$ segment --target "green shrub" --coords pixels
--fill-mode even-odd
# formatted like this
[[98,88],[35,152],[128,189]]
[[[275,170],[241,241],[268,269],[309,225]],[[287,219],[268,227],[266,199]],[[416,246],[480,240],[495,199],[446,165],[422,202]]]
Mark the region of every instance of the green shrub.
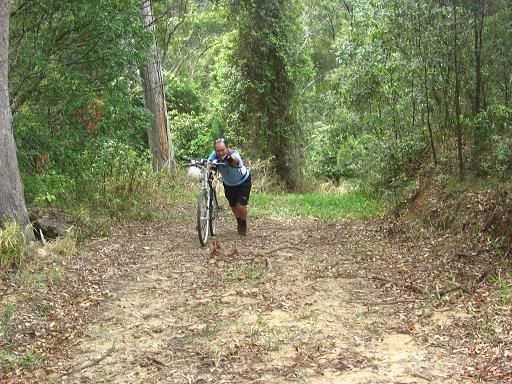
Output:
[[499,178],[504,179],[512,173],[512,108],[498,105],[484,112],[480,113],[472,124],[473,142],[471,150],[471,165],[472,169],[476,174],[484,176],[496,176]]
[[219,132],[214,131],[222,131],[222,127],[217,127],[218,123],[217,119],[211,119],[206,115],[184,114],[176,114],[172,117],[173,137],[173,142],[175,145],[175,154],[176,158],[182,160],[194,158],[202,158],[208,156],[212,150],[212,143],[215,137],[219,136]]
[[412,137],[404,137],[398,140],[391,137],[380,138],[372,135],[365,134],[357,137],[351,137],[344,141],[338,151],[338,165],[340,174],[345,177],[357,179],[375,191],[383,189],[395,190],[407,186],[418,168],[424,155],[426,146],[419,138]]
[[33,203],[39,206],[61,206],[69,200],[75,185],[75,180],[70,176],[56,173],[55,170],[44,174],[22,174],[26,203]]

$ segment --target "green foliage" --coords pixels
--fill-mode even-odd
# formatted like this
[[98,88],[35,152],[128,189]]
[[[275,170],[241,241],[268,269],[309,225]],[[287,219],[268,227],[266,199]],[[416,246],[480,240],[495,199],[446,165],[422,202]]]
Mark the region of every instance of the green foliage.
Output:
[[[86,152],[94,151],[100,141],[113,137],[129,144],[139,151],[145,146],[145,131],[150,121],[143,107],[138,70],[148,51],[148,40],[140,19],[140,3],[133,0],[102,0],[98,2],[75,2],[71,4],[48,0],[25,6],[14,7],[11,22],[11,46],[14,53],[10,58],[10,91],[13,101],[13,114],[19,158],[20,169],[27,186],[28,199],[55,205],[77,180],[86,164],[80,162]],[[56,185],[63,181],[62,188]]]
[[[96,227],[96,231],[101,231],[102,225],[95,221],[98,214],[109,217],[122,220],[127,218],[142,219],[148,219],[165,212],[162,208],[163,205],[170,204],[178,185],[173,186],[176,180],[170,178],[168,174],[154,174],[151,168],[150,155],[147,151],[137,151],[131,146],[115,139],[105,138],[97,141],[96,148],[87,149],[78,155],[77,162],[80,166],[75,167],[75,172],[69,175],[48,174],[44,175],[26,176],[24,181],[30,190],[30,196],[34,196],[33,204],[37,203],[47,207],[49,202],[52,206],[69,209],[75,212],[77,222],[86,232]],[[47,196],[53,196],[51,202],[47,201]]]
[[201,107],[199,91],[197,86],[191,79],[181,78],[177,78],[172,81],[166,81],[166,90],[165,88],[167,106],[168,110],[180,114],[197,114],[201,112]]
[[62,205],[64,203],[69,200],[69,195],[73,189],[75,184],[75,180],[72,177],[57,173],[54,171],[49,171],[48,173],[38,174],[23,174],[23,181],[25,192],[25,198],[28,203],[35,202],[37,205],[45,207]]
[[412,138],[405,138],[398,140],[381,139],[368,134],[358,136],[351,136],[341,144],[337,153],[337,170],[343,178],[356,178],[369,186],[376,191],[385,188],[392,190],[403,188],[408,185],[408,180],[412,178],[419,166],[420,159],[424,156],[425,144],[420,140]]
[[504,279],[499,275],[498,275],[491,278],[491,283],[495,284],[498,288],[501,295],[503,305],[509,305],[511,301],[512,295],[512,287],[509,281],[508,283],[506,279]]
[[15,311],[15,306],[11,303],[5,303],[0,310],[0,338],[3,340],[9,340],[12,335],[14,328],[13,319]]
[[294,152],[294,146],[302,143],[302,131],[297,119],[295,104],[298,94],[297,90],[304,81],[306,71],[310,68],[308,58],[298,45],[302,31],[302,26],[299,22],[300,8],[299,2],[290,0],[286,1],[266,0],[257,3],[247,0],[229,2],[231,16],[236,32],[233,49],[229,63],[233,70],[224,73],[236,72],[236,82],[223,81],[223,83],[232,87],[225,90],[231,99],[227,103],[228,113],[234,120],[236,135],[247,138],[253,153],[265,158],[273,156],[276,160],[276,171],[290,187],[296,186],[298,179],[298,160]]
[[312,130],[312,138],[309,143],[308,159],[308,163],[314,175],[321,178],[325,178],[333,180],[337,180],[343,175],[337,163],[337,154],[339,150],[343,136],[343,132],[331,126],[324,125],[322,122],[316,122]]
[[17,354],[4,350],[5,351],[0,350],[0,366],[3,370],[8,371],[12,370],[16,368],[32,369],[40,366],[43,362],[42,356],[33,350],[31,350],[23,354]]
[[499,105],[479,114],[473,126],[473,133],[472,162],[473,170],[478,174],[488,176],[492,175],[504,180],[512,174],[512,109]]
[[[206,156],[211,150],[211,139],[225,134],[244,151],[245,156],[269,165],[268,175],[281,175],[279,183],[300,185],[301,175],[308,175],[308,184],[327,179],[337,184],[345,179],[383,193],[409,187],[420,165],[432,158],[427,127],[431,128],[441,164],[455,163],[453,124],[455,120],[452,11],[449,3],[405,0],[380,1],[292,0],[225,0],[213,2],[204,0],[186,3],[164,1],[155,3],[157,36],[164,65],[166,97],[172,136],[177,159]],[[173,188],[148,170],[147,133],[151,117],[145,110],[138,69],[148,55],[149,40],[140,20],[140,2],[133,0],[106,0],[66,3],[50,0],[29,3],[14,1],[10,33],[10,90],[19,161],[28,202],[43,206],[74,206],[89,213],[101,208],[113,216],[125,214],[152,217],[145,205],[153,206],[160,198],[146,189]],[[468,159],[476,176],[510,178],[512,156],[510,70],[512,32],[509,26],[512,8],[500,0],[485,8],[482,54],[481,112],[473,111],[475,93],[474,8],[459,1],[458,55],[460,62],[462,117],[466,130],[464,159]],[[439,173],[454,168],[442,167]]]
[[303,217],[313,217],[326,220],[349,218],[356,218],[363,219],[378,216],[380,211],[380,206],[377,200],[367,194],[357,190],[353,190],[344,194],[338,195],[306,194],[288,194],[276,195],[264,193],[254,193],[251,197],[251,214],[258,216],[273,215],[284,218]]
[[24,258],[27,246],[27,240],[19,226],[15,222],[8,221],[3,224],[3,228],[0,228],[0,271],[3,271],[20,266]]
[[179,159],[184,160],[194,158],[203,158],[209,155],[212,150],[212,143],[215,138],[221,136],[215,134],[215,130],[222,130],[215,126],[215,119],[209,121],[207,115],[181,114],[175,114],[171,122],[173,129],[172,133],[175,146],[175,156]]

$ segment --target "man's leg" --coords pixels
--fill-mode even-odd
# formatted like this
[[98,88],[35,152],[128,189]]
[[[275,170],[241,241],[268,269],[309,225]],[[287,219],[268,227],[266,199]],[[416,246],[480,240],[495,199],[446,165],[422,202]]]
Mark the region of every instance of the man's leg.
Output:
[[246,222],[248,213],[247,206],[242,205],[239,203],[238,202],[234,208],[235,216],[240,219]]
[[239,203],[237,203],[235,208],[236,210],[238,228],[238,234],[242,235],[246,235],[247,233],[247,208],[246,206]]

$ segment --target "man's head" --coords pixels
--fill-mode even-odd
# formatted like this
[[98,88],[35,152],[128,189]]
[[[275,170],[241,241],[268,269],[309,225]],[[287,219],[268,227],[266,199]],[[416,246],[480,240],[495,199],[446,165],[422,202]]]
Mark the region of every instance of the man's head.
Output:
[[228,153],[229,152],[228,147],[227,141],[225,139],[221,138],[216,140],[215,139],[214,145],[215,143],[215,151],[217,155],[218,158],[221,159],[225,157]]

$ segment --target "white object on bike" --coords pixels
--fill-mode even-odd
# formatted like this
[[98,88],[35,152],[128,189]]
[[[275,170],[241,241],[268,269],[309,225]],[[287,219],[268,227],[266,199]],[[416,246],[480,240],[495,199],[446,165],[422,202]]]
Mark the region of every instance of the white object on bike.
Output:
[[201,170],[198,167],[192,166],[190,168],[189,166],[187,173],[187,177],[188,177],[194,180],[202,180],[203,174]]

